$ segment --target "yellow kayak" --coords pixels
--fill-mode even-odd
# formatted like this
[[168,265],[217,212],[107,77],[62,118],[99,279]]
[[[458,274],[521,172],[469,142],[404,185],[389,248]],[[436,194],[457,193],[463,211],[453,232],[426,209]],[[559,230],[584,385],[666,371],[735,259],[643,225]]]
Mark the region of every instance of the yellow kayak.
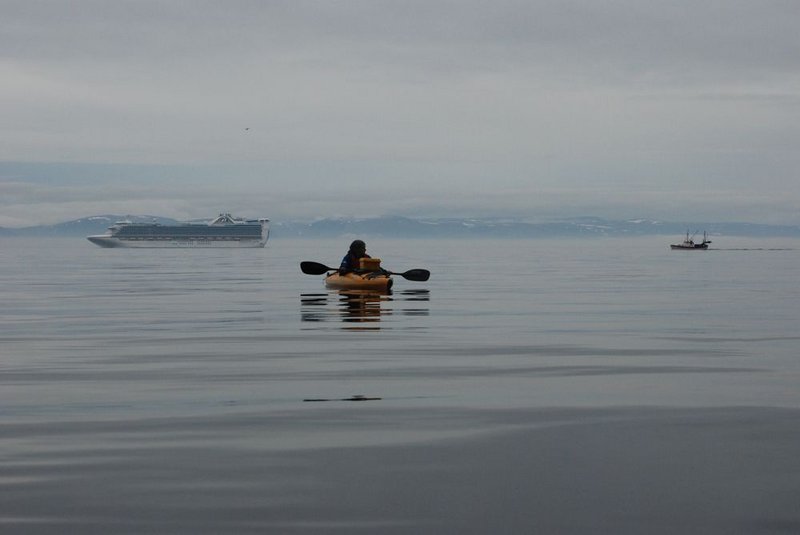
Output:
[[392,287],[393,281],[390,275],[382,272],[356,273],[347,273],[341,276],[338,272],[334,272],[327,275],[325,279],[325,284],[328,288],[337,289],[361,289],[383,291],[389,290]]

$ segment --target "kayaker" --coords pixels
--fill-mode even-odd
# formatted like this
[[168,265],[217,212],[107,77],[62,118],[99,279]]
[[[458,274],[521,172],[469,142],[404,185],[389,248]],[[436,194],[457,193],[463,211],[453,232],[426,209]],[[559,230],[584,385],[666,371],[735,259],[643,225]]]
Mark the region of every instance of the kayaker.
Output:
[[359,258],[371,258],[366,252],[366,245],[364,241],[360,240],[354,240],[350,245],[348,253],[344,257],[340,265],[339,272],[340,275],[355,271],[359,269]]

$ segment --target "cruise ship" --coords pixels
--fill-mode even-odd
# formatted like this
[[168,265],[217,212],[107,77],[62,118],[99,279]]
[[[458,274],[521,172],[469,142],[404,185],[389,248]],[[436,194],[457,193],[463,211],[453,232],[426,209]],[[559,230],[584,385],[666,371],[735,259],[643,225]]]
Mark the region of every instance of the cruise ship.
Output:
[[102,247],[174,248],[179,247],[264,247],[269,237],[269,219],[263,218],[248,220],[235,218],[226,212],[207,223],[183,223],[172,225],[167,225],[156,223],[134,223],[130,221],[119,221],[110,227],[106,234],[86,237],[91,242]]

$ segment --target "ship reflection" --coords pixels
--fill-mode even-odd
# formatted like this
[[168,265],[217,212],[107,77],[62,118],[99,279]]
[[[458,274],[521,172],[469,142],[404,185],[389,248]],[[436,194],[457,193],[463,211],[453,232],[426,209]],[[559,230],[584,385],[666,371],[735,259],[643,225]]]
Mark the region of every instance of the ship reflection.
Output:
[[398,292],[379,292],[372,290],[342,290],[317,293],[301,294],[301,321],[315,323],[336,321],[344,324],[340,328],[362,330],[381,329],[380,322],[390,316],[405,317],[429,316],[429,308],[420,304],[430,301],[430,292],[426,289],[411,289]]

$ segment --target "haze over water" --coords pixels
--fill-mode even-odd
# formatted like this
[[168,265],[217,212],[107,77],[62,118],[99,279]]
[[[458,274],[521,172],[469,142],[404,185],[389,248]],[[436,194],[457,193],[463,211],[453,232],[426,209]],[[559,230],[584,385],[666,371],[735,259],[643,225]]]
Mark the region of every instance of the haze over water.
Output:
[[669,251],[676,238],[468,241],[367,239],[369,252],[391,270],[431,269],[431,280],[422,284],[397,277],[391,296],[344,295],[324,289],[321,278],[300,273],[301,259],[337,265],[350,240],[271,240],[264,250],[103,250],[81,239],[6,239],[0,240],[0,530],[4,533],[461,533],[795,533],[800,531],[800,397],[798,241],[716,237],[709,251]]

